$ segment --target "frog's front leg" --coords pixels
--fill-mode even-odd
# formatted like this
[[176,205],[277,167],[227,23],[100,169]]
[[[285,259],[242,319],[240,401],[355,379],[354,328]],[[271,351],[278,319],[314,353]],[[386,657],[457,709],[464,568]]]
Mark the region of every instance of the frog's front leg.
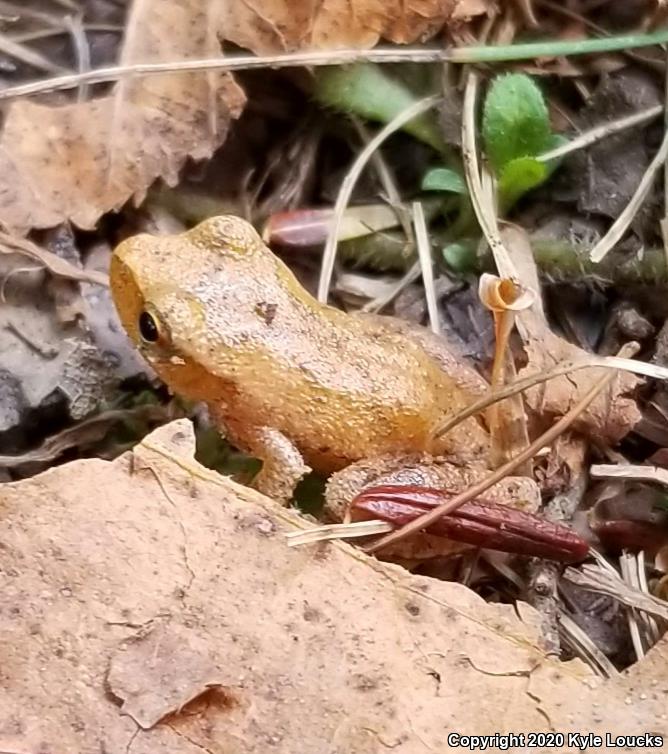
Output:
[[247,430],[244,437],[244,445],[250,454],[262,460],[263,464],[262,468],[253,481],[253,486],[264,494],[282,504],[287,505],[293,497],[295,489],[298,483],[311,469],[305,463],[300,452],[290,440],[278,430],[270,427],[258,427]]
[[262,461],[262,468],[253,481],[253,486],[259,491],[283,505],[287,505],[293,496],[297,484],[311,469],[306,465],[300,452],[290,439],[277,429],[267,426],[249,426],[232,421],[222,406],[209,405],[209,413],[214,422],[231,442],[240,449]]

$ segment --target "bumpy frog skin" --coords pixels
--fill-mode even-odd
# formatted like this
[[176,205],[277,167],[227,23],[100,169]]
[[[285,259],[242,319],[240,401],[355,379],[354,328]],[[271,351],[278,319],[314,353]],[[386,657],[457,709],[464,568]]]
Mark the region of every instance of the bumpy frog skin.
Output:
[[[209,219],[188,232],[168,237],[137,236],[123,242],[116,250],[111,263],[111,290],[124,327],[157,373],[176,393],[205,402],[234,443],[265,462],[255,485],[263,492],[286,503],[309,467],[326,474],[361,460],[390,454],[427,453],[462,460],[486,456],[489,440],[484,428],[472,417],[435,442],[431,433],[447,414],[466,406],[485,385],[460,362],[456,375],[445,373],[435,358],[427,336],[416,339],[382,317],[357,317],[319,303],[303,289],[289,269],[267,248],[253,228],[241,218],[226,216]],[[457,364],[457,358],[447,353],[439,355],[449,364]]]

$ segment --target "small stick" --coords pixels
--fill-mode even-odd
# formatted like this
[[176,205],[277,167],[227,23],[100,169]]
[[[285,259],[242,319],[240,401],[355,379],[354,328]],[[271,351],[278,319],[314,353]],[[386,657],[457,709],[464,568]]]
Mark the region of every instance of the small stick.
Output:
[[[549,429],[534,441],[527,448],[505,464],[501,466],[484,479],[467,490],[403,527],[381,538],[364,549],[368,553],[375,553],[391,544],[395,544],[409,536],[424,529],[463,504],[480,495],[514,471],[525,462],[531,459],[540,450],[551,443],[568,428],[602,391],[606,389],[616,376],[616,371],[607,374],[583,396],[577,404]],[[631,342],[620,349],[619,356],[631,356],[639,351],[639,345]]]

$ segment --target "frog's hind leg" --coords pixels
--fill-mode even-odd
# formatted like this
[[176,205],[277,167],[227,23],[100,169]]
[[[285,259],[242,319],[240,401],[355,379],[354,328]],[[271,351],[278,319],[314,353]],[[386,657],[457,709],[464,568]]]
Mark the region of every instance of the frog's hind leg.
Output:
[[[388,454],[358,461],[331,475],[328,481],[325,492],[325,514],[328,519],[336,522],[344,520],[350,503],[356,496],[366,488],[379,483],[418,484],[423,481],[421,477],[417,478],[410,478],[410,469],[419,468],[422,463],[428,464],[432,458],[423,454],[404,455]],[[398,474],[399,481],[394,481]]]
[[[352,500],[365,489],[376,486],[392,485],[436,488],[456,494],[468,489],[488,476],[490,471],[480,466],[454,464],[443,457],[433,457],[427,454],[387,455],[359,461],[332,475],[329,479],[325,493],[325,513],[330,520],[339,521],[343,519]],[[491,487],[484,496],[487,500],[532,512],[536,511],[540,504],[540,491],[537,484],[528,477],[507,477]]]
[[[344,519],[351,503],[358,494],[371,487],[384,485],[434,488],[455,494],[460,493],[486,478],[490,473],[486,468],[457,465],[443,458],[415,454],[408,456],[382,456],[359,461],[332,475],[329,480],[325,493],[325,514],[331,521],[340,521]],[[471,545],[426,533],[420,533],[383,551],[381,557],[408,565],[437,557],[442,558],[470,549]],[[534,513],[540,504],[540,490],[532,479],[525,477],[507,477],[488,489],[484,496],[487,501]]]

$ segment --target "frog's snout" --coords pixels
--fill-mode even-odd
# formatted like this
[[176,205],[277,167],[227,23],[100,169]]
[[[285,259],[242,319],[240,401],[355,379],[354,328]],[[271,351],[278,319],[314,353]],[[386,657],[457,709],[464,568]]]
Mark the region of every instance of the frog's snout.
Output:
[[133,271],[134,265],[128,264],[133,252],[132,243],[133,239],[121,243],[114,251],[111,258],[109,274],[110,280],[110,288],[115,307],[119,316],[121,323],[128,334],[136,343],[137,340],[137,321],[144,304],[144,298],[137,280]]

